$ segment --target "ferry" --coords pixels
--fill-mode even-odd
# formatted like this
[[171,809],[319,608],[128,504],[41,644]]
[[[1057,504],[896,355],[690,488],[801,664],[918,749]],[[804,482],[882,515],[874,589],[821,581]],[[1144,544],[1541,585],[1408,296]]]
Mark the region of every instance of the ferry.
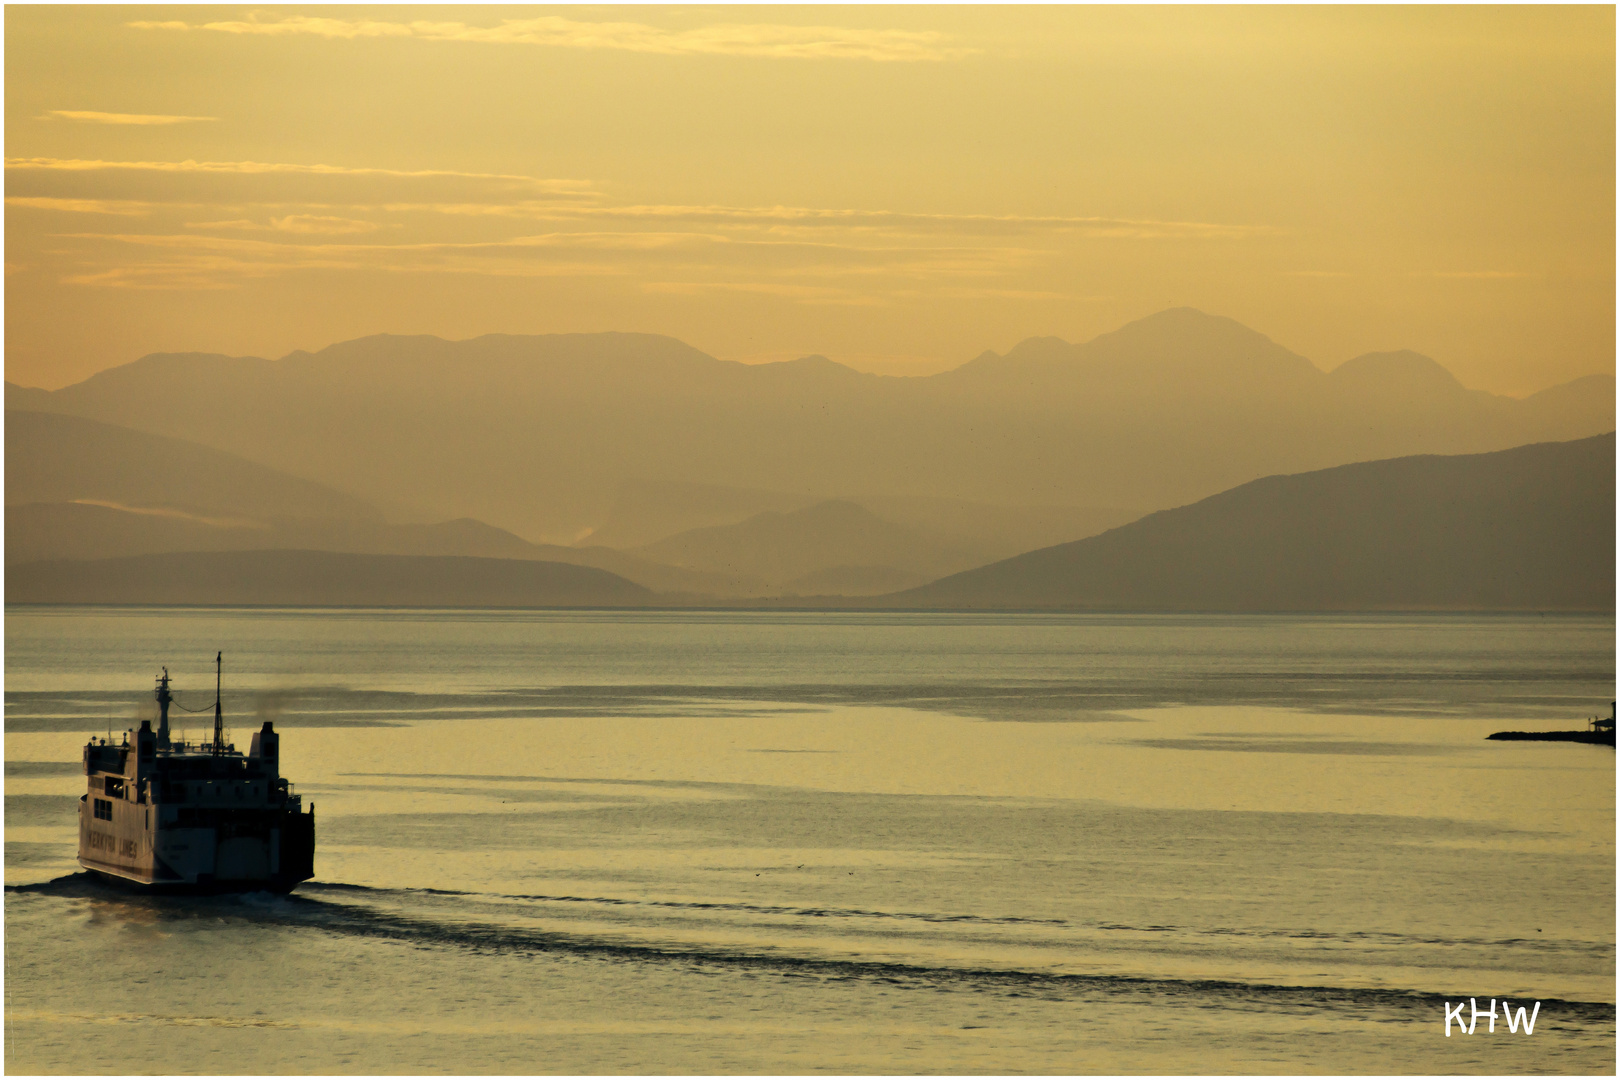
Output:
[[125,731],[122,742],[94,738],[84,747],[83,762],[88,788],[79,805],[79,864],[108,881],[152,891],[199,892],[286,891],[312,877],[315,836],[314,804],[304,811],[299,797],[279,771],[279,737],[268,720],[254,735],[246,755],[225,742],[219,696],[222,653],[216,657],[216,695],[212,743],[172,740],[169,727],[170,680],[166,667],[157,679],[158,729],[145,719],[138,730]]

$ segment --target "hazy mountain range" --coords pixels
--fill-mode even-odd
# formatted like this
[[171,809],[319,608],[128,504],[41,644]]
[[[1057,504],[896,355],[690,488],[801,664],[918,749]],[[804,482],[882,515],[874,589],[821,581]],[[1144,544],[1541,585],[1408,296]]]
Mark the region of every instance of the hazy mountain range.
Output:
[[[846,576],[869,584],[887,580],[887,592],[985,562],[976,549],[948,544],[916,529],[886,521],[851,501],[829,501],[785,513],[767,511],[738,524],[694,529],[633,550],[651,560],[717,573],[752,577],[799,594],[806,591],[800,579],[812,574],[828,585]],[[898,567],[910,567],[918,581],[901,582]]]
[[[1483,455],[1413,456],[1255,481],[1185,507],[1153,514],[1095,537],[1034,551],[912,589],[840,604],[900,608],[1170,611],[1443,611],[1476,610],[1613,611],[1615,592],[1615,436],[1611,434],[1566,443],[1538,444]],[[31,561],[7,566],[8,597],[23,602],[334,604],[430,606],[639,606],[713,602],[704,598],[655,593],[607,571],[553,562],[519,559],[353,554],[288,549],[225,552],[181,552],[108,559]],[[794,514],[772,514],[743,528],[722,528],[746,570],[785,577],[797,564],[760,565],[749,540],[761,532],[767,551]],[[825,504],[802,513],[860,525],[867,513],[851,504]],[[871,593],[884,584],[881,568],[843,568]]]
[[[277,549],[404,555],[446,555],[551,561],[602,568],[659,593],[730,597],[794,593],[866,595],[893,591],[1007,555],[1005,543],[894,524],[853,503],[830,501],[787,512],[766,511],[734,525],[687,530],[626,552],[602,546],[535,545],[505,530],[468,518],[429,523],[393,523],[358,499],[217,450],[81,418],[12,410],[7,412],[7,489],[6,564],[47,560],[96,559],[175,552]],[[1056,511],[1046,520],[1034,514],[1022,523],[1025,535],[1072,530],[1069,535],[1098,531],[1091,523],[1130,515],[1066,515]],[[947,504],[922,508],[971,534],[971,504]]]
[[827,501],[853,501],[883,520],[930,532],[948,542],[978,550],[989,560],[1095,533],[1140,516],[1140,508],[1101,506],[1019,506],[920,496],[868,494],[834,500],[803,494],[685,482],[630,480],[621,484],[604,520],[578,542],[630,550],[689,530],[738,523],[761,514],[793,512]]
[[[1075,578],[1074,591],[1051,593],[986,564],[1103,533],[1158,507],[1178,505],[1269,472],[1294,472],[1415,449],[1459,452],[1613,430],[1613,377],[1595,376],[1518,401],[1464,389],[1437,363],[1412,353],[1368,354],[1327,373],[1233,321],[1179,308],[1081,345],[1040,338],[927,379],[865,376],[821,358],[756,367],[720,362],[667,338],[617,334],[473,339],[374,337],[276,361],[191,354],[152,356],[53,393],[7,385],[7,582],[23,564],[118,559],[125,575],[181,574],[182,561],[145,558],[189,552],[290,551],[561,563],[602,570],[676,604],[774,596],[871,597],[942,581],[908,595],[910,604],[1111,606],[1120,597]],[[583,596],[570,578],[538,578],[524,569],[525,595]],[[441,597],[470,588],[441,563],[422,563],[445,579]],[[250,562],[210,559],[198,566],[248,568]],[[603,603],[651,594],[605,590]]]
[[1188,506],[1159,512],[1101,535],[1024,554],[884,599],[898,606],[961,608],[1043,608],[1150,611],[1467,610],[1613,610],[1615,599],[1615,435],[1611,433],[1578,441],[1532,445],[1483,455],[1415,456],[1258,480]]
[[646,605],[657,598],[651,591],[603,570],[554,562],[445,556],[404,556],[288,550],[237,552],[182,552],[88,561],[57,560],[29,563],[7,571],[7,594],[14,602],[210,605],[466,607],[593,607]]
[[174,519],[216,523],[223,526],[280,518],[343,519],[381,524],[384,517],[366,501],[182,438],[155,435],[73,417],[7,410],[5,429],[6,505],[71,501],[159,509]]
[[368,503],[218,450],[79,418],[12,410],[6,412],[6,565],[50,559],[96,559],[175,552],[293,549],[400,555],[446,555],[553,561],[605,569],[659,592],[730,596],[759,587],[757,583],[663,565],[603,547],[581,548],[532,544],[506,531],[472,519],[425,523],[390,523]]
[[[1519,401],[1465,389],[1433,361],[1407,352],[1360,357],[1330,373],[1230,319],[1175,308],[1082,344],[1032,338],[1003,356],[987,353],[955,370],[921,379],[862,374],[822,358],[753,366],[717,360],[670,338],[631,334],[489,336],[453,343],[430,337],[377,336],[271,360],[199,354],[155,354],[54,392],[7,386],[7,408],[64,413],[200,443],[361,498],[397,521],[475,518],[533,541],[574,542],[595,528],[635,518],[624,486],[697,485],[772,493],[773,505],[738,506],[678,523],[679,529],[735,523],[767,509],[783,512],[830,499],[958,500],[995,507],[1100,509],[1139,513],[1181,505],[1258,477],[1415,453],[1470,453],[1601,433],[1614,427],[1613,377],[1596,375]],[[1005,554],[1035,546],[1008,531]],[[895,524],[924,525],[890,513]]]

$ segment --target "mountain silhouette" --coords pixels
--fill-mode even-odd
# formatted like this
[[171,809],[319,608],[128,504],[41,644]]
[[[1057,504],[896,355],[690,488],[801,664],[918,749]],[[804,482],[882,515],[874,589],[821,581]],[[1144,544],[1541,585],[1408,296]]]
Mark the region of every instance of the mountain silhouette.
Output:
[[[272,359],[158,353],[51,393],[8,387],[9,401],[195,441],[362,498],[396,520],[478,519],[536,542],[568,543],[612,522],[623,485],[630,481],[785,493],[804,503],[873,497],[955,500],[989,506],[1154,509],[1184,504],[1259,477],[1418,453],[1473,453],[1592,435],[1614,428],[1613,378],[1605,376],[1522,400],[1454,388],[1415,361],[1357,359],[1331,375],[1263,335],[1225,318],[1174,308],[1081,344],[1037,338],[938,375],[908,378],[861,374],[823,358],[753,366],[717,360],[671,338],[642,334],[492,335],[461,341],[381,335]],[[650,541],[646,531],[614,542]]]
[[377,555],[288,550],[170,553],[101,560],[54,560],[8,566],[6,573],[7,600],[11,603],[197,605],[480,607],[567,607],[638,606],[653,600],[653,592],[599,569],[551,562],[447,556]]
[[1480,392],[1469,391],[1448,371],[1434,360],[1408,350],[1391,352],[1369,353],[1347,361],[1329,373],[1330,381],[1344,390],[1367,396],[1377,395],[1407,401],[1449,397],[1455,399]]
[[622,482],[603,522],[591,530],[580,542],[630,550],[692,529],[735,524],[762,512],[798,510],[817,501],[813,496],[709,484],[650,481],[638,478]]
[[[949,546],[974,551],[983,562],[1093,534],[1140,517],[1143,510],[1121,507],[1013,506],[920,496],[847,493],[841,500],[821,500],[808,495],[697,484],[635,480],[622,484],[605,522],[579,542],[621,549],[635,549],[693,529],[737,524],[767,510],[785,513],[825,501],[843,501],[857,504],[885,521],[937,537]],[[877,581],[868,575],[861,581]]]
[[754,595],[762,590],[761,582],[672,567],[601,547],[580,548],[531,544],[508,532],[471,519],[425,524],[395,524],[367,520],[294,518],[263,521],[214,520],[182,515],[75,502],[26,504],[6,507],[5,560],[7,565],[54,559],[102,559],[159,553],[288,549],[364,554],[465,556],[559,562],[603,569],[655,591],[719,596]]
[[1311,362],[1230,318],[1209,315],[1191,308],[1175,308],[1149,316],[1078,346],[1053,337],[1029,339],[1002,356],[987,352],[965,366],[935,377],[945,383],[963,382],[991,392],[1026,394],[1036,388],[1065,395],[1106,393],[1132,397],[1157,397],[1225,400],[1303,392],[1319,383],[1322,374]]
[[689,530],[633,551],[653,561],[714,573],[753,576],[778,589],[796,580],[840,568],[845,574],[796,584],[833,588],[837,582],[866,591],[886,591],[870,587],[884,578],[919,577],[923,580],[986,561],[967,545],[953,545],[949,539],[885,521],[854,502],[833,500],[786,513],[767,511],[734,525]]
[[381,522],[380,511],[360,499],[207,446],[66,415],[10,410],[5,413],[6,505],[30,503],[102,502],[122,506],[174,511],[176,521],[187,515],[258,522],[279,518],[326,518]]
[[1482,455],[1406,457],[1257,480],[1184,507],[1158,512],[1095,537],[1031,552],[882,599],[901,606],[960,608],[1052,608],[1136,611],[1518,610],[1613,611],[1615,598],[1615,437],[1613,432],[1581,441],[1538,444]]
[[817,570],[786,582],[780,588],[781,595],[792,598],[838,598],[874,596],[898,591],[924,583],[928,576],[885,566],[834,566]]
[[160,553],[269,549],[298,549],[377,554],[468,556],[552,561],[601,568],[656,591],[725,596],[758,593],[762,583],[662,565],[608,548],[534,545],[509,532],[470,518],[428,523],[389,523],[374,506],[339,492],[198,444],[63,415],[12,410],[7,413],[5,560],[7,565],[49,559],[100,559]]

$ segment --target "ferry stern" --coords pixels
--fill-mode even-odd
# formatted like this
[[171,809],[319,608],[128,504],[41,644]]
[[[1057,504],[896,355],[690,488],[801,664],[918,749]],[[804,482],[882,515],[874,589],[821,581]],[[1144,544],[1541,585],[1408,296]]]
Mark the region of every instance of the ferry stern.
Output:
[[107,881],[144,890],[200,893],[258,891],[287,892],[314,875],[315,820],[313,803],[306,812],[288,780],[279,772],[279,735],[268,721],[255,733],[246,755],[225,743],[216,672],[215,730],[212,744],[171,741],[169,730],[170,681],[166,668],[157,681],[156,697],[161,714],[156,732],[148,719],[116,744],[109,739],[93,739],[84,747],[83,762],[88,788],[79,803],[79,864]]

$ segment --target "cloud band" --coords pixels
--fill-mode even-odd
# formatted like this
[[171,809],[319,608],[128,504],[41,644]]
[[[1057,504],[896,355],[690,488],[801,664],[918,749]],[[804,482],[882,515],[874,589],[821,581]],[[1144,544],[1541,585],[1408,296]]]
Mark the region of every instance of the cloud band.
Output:
[[273,36],[299,35],[348,40],[367,38],[411,38],[428,41],[528,45],[584,49],[610,49],[670,56],[702,55],[794,59],[836,59],[887,62],[937,62],[969,56],[979,50],[946,45],[945,35],[933,32],[840,27],[755,24],[719,24],[687,30],[672,30],[631,22],[583,22],[555,16],[503,21],[495,27],[478,27],[459,22],[352,20],[302,16],[269,21],[254,19],[193,24],[180,21],[134,21],[127,24],[136,29],[181,31],[200,30],[240,35]]

